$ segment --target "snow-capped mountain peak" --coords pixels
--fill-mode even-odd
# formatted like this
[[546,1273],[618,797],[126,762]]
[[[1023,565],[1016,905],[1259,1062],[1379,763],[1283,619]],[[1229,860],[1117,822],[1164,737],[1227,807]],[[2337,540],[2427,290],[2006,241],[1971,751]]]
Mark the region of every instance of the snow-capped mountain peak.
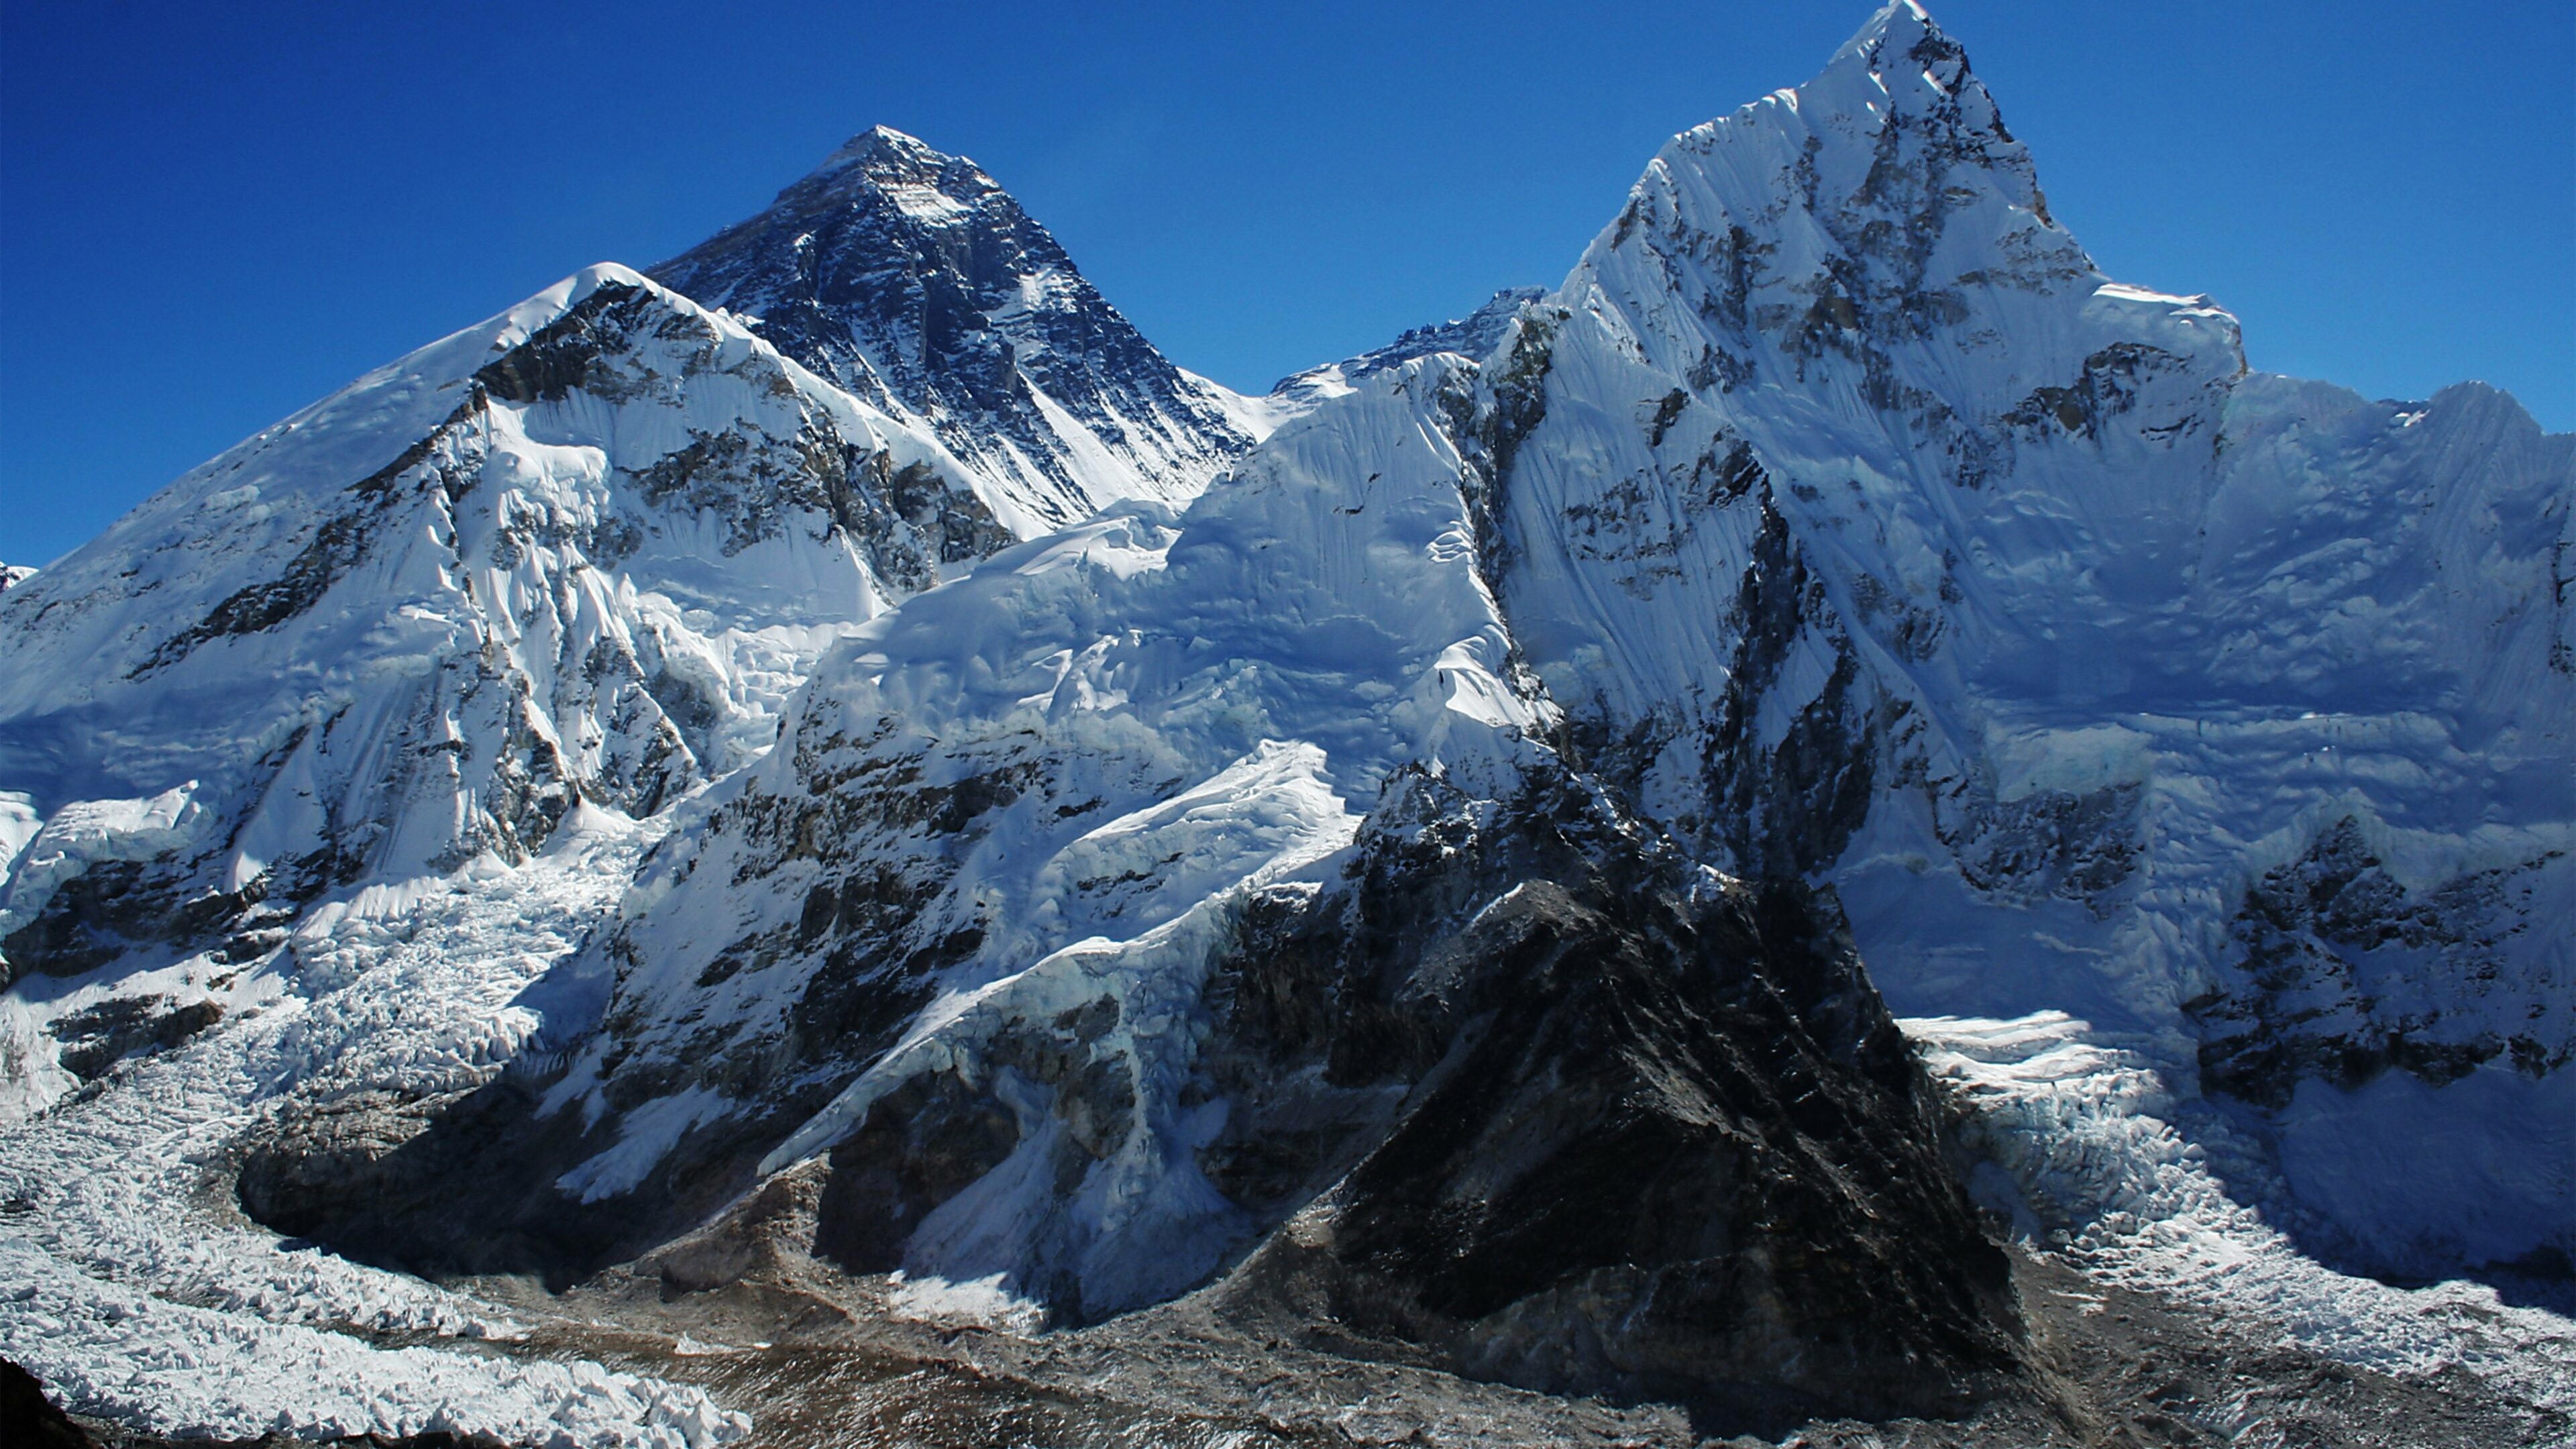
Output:
[[[2401,1078],[2477,1085],[2439,1100],[2458,1114],[2439,1151],[2482,1162],[2564,1106],[2576,1024],[2567,990],[2576,701],[2563,570],[2576,440],[2543,435],[2508,399],[2471,387],[2405,406],[2246,371],[2235,319],[2209,301],[2114,282],[2048,214],[2032,166],[1958,48],[1914,5],[1883,9],[1817,78],[1676,137],[1540,315],[1503,533],[1514,560],[1499,588],[1524,657],[1591,740],[1590,760],[1730,869],[1834,878],[1874,973],[1902,1010],[2012,1016],[2052,1007],[2150,1042],[2176,1076],[2272,1103],[2308,1102],[2284,1142],[2411,1107]],[[2306,1210],[2407,1263],[2529,1250],[2569,1219],[2576,1181],[2513,1178],[2516,1247],[2466,1235],[2431,1170],[2312,1193]],[[2367,930],[2325,906],[2264,905],[2361,879],[2388,918]]]
[[905,168],[915,172],[934,171],[955,162],[917,138],[881,123],[853,136],[807,178],[822,176],[855,166],[886,169]]
[[977,165],[881,125],[852,138],[815,171],[783,190],[770,208],[651,272],[685,295],[745,316],[766,341],[874,405],[921,422],[1008,498],[1005,514],[1063,525],[1128,496],[1184,501],[1253,439],[1264,415],[1224,389],[1173,367],[1085,279],[1053,237]]

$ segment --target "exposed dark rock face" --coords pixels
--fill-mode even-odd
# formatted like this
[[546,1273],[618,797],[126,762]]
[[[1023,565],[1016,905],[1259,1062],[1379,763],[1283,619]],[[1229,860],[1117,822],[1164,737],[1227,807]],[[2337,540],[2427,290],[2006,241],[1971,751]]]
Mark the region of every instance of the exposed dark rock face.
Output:
[[245,917],[260,898],[254,893],[222,892],[204,885],[181,861],[167,858],[154,862],[111,861],[98,864],[62,885],[39,915],[0,940],[0,987],[30,973],[72,977],[140,948],[167,947],[202,940]]
[[1056,241],[977,166],[880,127],[853,140],[821,169],[782,192],[769,210],[652,269],[652,276],[695,300],[746,315],[783,352],[868,401],[925,418],[957,456],[1004,479],[1031,468],[1023,496],[1044,518],[1068,523],[1116,497],[1094,476],[1031,392],[1035,387],[1159,493],[1185,496],[1249,442],[1200,388],[1162,357],[1081,275]]
[[170,1008],[165,997],[115,997],[64,1019],[56,1028],[63,1067],[85,1080],[96,1079],[123,1057],[136,1052],[177,1047],[222,1018],[221,1004],[205,999]]
[[1688,1403],[1714,1428],[1774,1430],[1815,1413],[1950,1413],[1964,1409],[2015,1363],[2016,1322],[2003,1255],[1985,1236],[1938,1149],[1941,1109],[1822,901],[1793,886],[1720,886],[1638,835],[1570,782],[1481,825],[1426,776],[1400,783],[1378,815],[1347,894],[1251,923],[1246,954],[1219,978],[1229,1011],[1207,1058],[1211,1086],[1241,1104],[1209,1152],[1212,1180],[1290,1220],[1234,1278],[1227,1291],[1283,1298],[1311,1314],[1420,1345],[1460,1372],[1551,1391]]
[[2359,821],[2347,816],[2321,832],[2302,858],[2267,872],[2248,889],[2231,934],[2243,955],[2217,988],[2186,1004],[2205,1036],[2199,1059],[2205,1085],[2268,1107],[2285,1107],[2301,1081],[2316,1078],[2351,1089],[2395,1067],[2439,1086],[2502,1056],[2517,1070],[2536,1077],[2567,1065],[2570,1048],[2447,1019],[2440,1002],[2513,991],[2514,983],[2502,981],[2504,940],[2531,928],[2532,918],[2514,899],[2532,888],[2533,867],[2479,871],[2418,892],[2396,878],[2371,848]]
[[[760,1155],[830,1097],[828,1088],[789,1093],[765,1116],[690,1135],[631,1191],[588,1203],[556,1183],[567,1169],[616,1143],[619,1124],[586,1122],[580,1110],[541,1112],[548,1075],[518,1070],[466,1092],[429,1098],[379,1090],[297,1105],[245,1142],[235,1185],[240,1206],[252,1217],[282,1232],[313,1238],[357,1259],[426,1275],[517,1273],[537,1276],[557,1291],[603,1268],[685,1241],[724,1214],[740,1218]],[[800,1201],[799,1233],[811,1240],[811,1194]]]

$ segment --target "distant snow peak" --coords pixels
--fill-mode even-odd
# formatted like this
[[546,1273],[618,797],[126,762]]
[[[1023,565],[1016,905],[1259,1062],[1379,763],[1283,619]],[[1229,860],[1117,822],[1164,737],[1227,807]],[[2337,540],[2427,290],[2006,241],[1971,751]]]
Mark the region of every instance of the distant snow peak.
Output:
[[1217,385],[1174,368],[1090,285],[1051,235],[977,165],[880,126],[848,141],[819,169],[784,189],[770,209],[653,270],[655,278],[698,301],[756,319],[759,334],[796,360],[878,407],[923,424],[979,475],[1005,522],[1024,533],[1071,523],[1125,497],[1186,501],[1262,431],[1265,413]]

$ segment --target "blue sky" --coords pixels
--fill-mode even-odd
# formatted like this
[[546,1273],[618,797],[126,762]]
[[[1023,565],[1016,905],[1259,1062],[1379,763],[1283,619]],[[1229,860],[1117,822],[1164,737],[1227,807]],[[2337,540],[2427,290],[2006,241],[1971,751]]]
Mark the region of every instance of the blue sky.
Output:
[[[16,4],[0,8],[0,561],[43,562],[74,546],[186,468],[375,365],[493,312],[594,260],[652,264],[754,210],[852,133],[881,121],[977,159],[1057,234],[1089,276],[1176,361],[1244,389],[1471,307],[1498,285],[1558,281],[1666,135],[1811,74],[1869,13],[1865,3],[1119,5],[482,4]],[[2208,292],[2242,316],[2253,365],[2410,397],[2469,376],[2506,386],[2551,429],[2576,429],[2576,21],[2565,0],[2479,4],[1937,1],[2034,155],[2054,210],[2115,277],[2167,291]]]

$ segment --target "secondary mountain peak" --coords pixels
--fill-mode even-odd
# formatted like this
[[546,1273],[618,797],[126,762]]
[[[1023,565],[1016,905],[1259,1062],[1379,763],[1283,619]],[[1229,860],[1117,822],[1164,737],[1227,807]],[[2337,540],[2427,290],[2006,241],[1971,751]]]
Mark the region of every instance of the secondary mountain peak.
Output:
[[1546,295],[1545,287],[1524,286],[1500,289],[1466,317],[1409,328],[1391,342],[1371,351],[1295,373],[1274,384],[1268,397],[1290,411],[1307,411],[1328,399],[1349,393],[1364,379],[1422,357],[1447,351],[1474,360],[1483,358],[1497,346],[1522,307]]

